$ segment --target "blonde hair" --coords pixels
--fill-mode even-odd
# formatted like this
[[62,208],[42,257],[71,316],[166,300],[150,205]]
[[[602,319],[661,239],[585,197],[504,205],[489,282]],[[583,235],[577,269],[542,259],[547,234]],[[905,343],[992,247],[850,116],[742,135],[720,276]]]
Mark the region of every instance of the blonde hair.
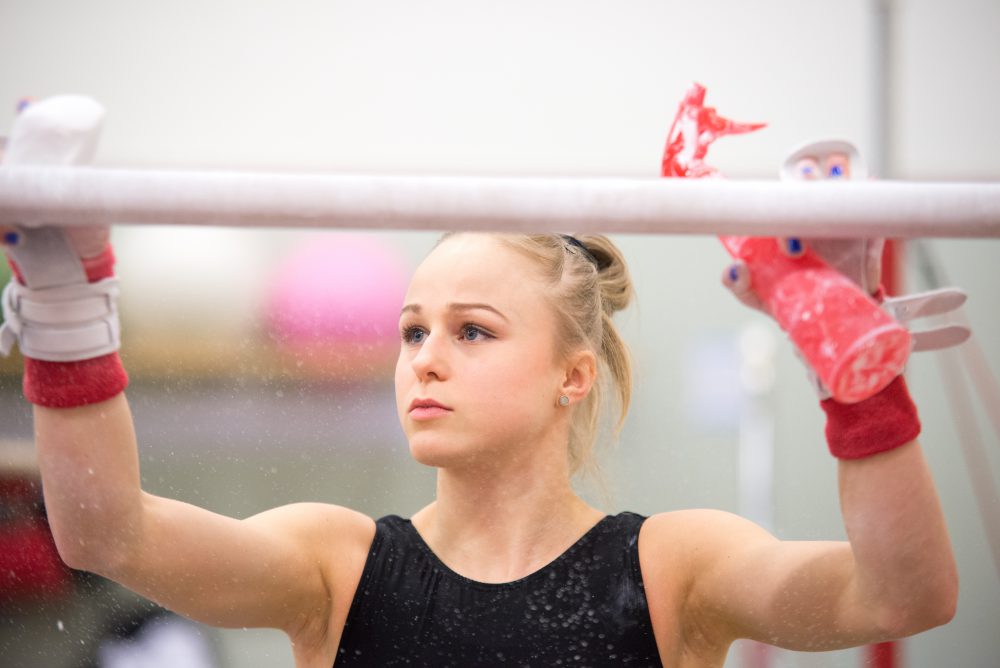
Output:
[[[595,451],[598,437],[610,429],[609,437],[614,437],[621,427],[628,411],[631,396],[632,374],[630,354],[611,317],[629,305],[634,295],[633,285],[622,254],[610,239],[602,235],[585,235],[573,238],[558,234],[496,234],[497,241],[530,260],[549,289],[546,295],[557,316],[558,354],[566,355],[582,347],[590,349],[598,359],[597,379],[588,396],[575,407],[570,433],[568,457],[571,475],[581,474],[604,486]],[[604,424],[605,413],[617,413],[617,419],[611,424]]]

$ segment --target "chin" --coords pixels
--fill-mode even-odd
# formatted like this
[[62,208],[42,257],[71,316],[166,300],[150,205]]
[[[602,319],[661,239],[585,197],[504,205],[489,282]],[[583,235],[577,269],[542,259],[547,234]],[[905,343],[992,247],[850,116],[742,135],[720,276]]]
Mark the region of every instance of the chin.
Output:
[[418,433],[409,437],[409,447],[410,453],[414,460],[423,465],[438,468],[447,468],[469,463],[475,459],[478,453],[476,449],[469,446],[460,444],[453,440],[443,438],[439,435],[423,434]]

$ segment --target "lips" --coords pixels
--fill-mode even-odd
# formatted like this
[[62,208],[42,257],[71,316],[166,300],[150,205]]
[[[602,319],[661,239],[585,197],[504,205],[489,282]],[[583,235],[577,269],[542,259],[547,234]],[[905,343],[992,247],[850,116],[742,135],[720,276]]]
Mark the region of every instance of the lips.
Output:
[[410,403],[409,414],[412,419],[419,420],[425,420],[443,416],[453,411],[450,408],[432,399],[416,399]]

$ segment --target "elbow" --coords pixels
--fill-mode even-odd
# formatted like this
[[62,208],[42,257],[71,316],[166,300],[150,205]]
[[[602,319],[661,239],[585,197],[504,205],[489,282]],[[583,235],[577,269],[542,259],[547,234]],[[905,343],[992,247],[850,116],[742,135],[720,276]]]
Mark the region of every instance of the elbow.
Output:
[[93,560],[91,556],[94,550],[85,536],[76,531],[70,530],[71,524],[60,521],[50,515],[49,520],[49,527],[52,533],[52,537],[59,556],[65,565],[74,570],[92,571],[89,565]]
[[86,545],[74,544],[73,543],[82,541],[65,538],[61,538],[58,532],[54,532],[55,544],[59,556],[65,565],[74,570],[91,571],[88,565],[90,561],[87,554]]
[[953,620],[957,611],[958,597],[959,591],[957,575],[949,580],[948,586],[936,602],[936,614],[935,622],[930,628],[945,625]]
[[879,615],[881,635],[887,639],[896,639],[911,636],[948,623],[953,619],[956,613],[958,597],[957,579],[950,579],[948,583],[943,583],[931,590],[925,590],[901,603],[887,608]]
[[78,537],[55,540],[58,553],[65,565],[74,570],[85,571],[108,577],[117,569],[120,569],[124,560],[122,556],[107,546],[101,546],[97,540],[92,546],[86,539]]
[[942,573],[936,586],[928,588],[926,596],[921,599],[918,608],[922,613],[919,620],[922,626],[921,631],[947,624],[954,618],[957,610],[959,588],[957,572],[952,564],[951,568]]
[[108,533],[100,533],[54,530],[53,535],[58,553],[63,562],[71,569],[90,572],[113,579],[115,574],[121,572],[127,565],[132,551],[126,541],[114,538]]
[[917,613],[913,615],[906,635],[913,635],[949,623],[955,617],[957,606],[957,588],[952,592],[944,593],[920,606]]
[[137,504],[122,511],[119,505],[112,509],[112,504],[103,505],[96,502],[90,502],[71,515],[50,516],[50,525],[57,550],[64,563],[72,569],[91,572],[113,580],[135,562],[141,550],[145,512],[142,505]]

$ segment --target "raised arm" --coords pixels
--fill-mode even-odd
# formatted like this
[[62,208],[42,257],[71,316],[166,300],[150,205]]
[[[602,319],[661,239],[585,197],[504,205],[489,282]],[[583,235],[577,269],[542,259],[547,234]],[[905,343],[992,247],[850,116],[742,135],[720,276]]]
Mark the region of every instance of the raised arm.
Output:
[[70,567],[99,573],[183,615],[215,626],[238,627],[247,626],[279,628],[298,638],[322,636],[330,620],[331,603],[342,574],[356,569],[372,537],[371,521],[352,510],[318,504],[298,504],[275,509],[244,520],[232,519],[182,502],[145,493],[140,489],[138,456],[130,411],[124,393],[108,400],[74,408],[35,407],[35,434],[48,516],[61,555]]
[[850,542],[781,541],[744,518],[716,511],[698,511],[659,518],[657,537],[664,542],[684,531],[691,584],[684,608],[687,624],[702,631],[709,646],[726,647],[735,639],[748,638],[789,649],[808,651],[831,650],[904,637],[948,622],[953,617],[957,594],[957,575],[948,537],[932,480],[918,443],[913,442],[861,460],[839,462],[841,503]]
[[[646,541],[651,553],[661,552],[686,565],[682,618],[706,651],[719,651],[740,637],[797,650],[831,650],[911,635],[951,620],[957,600],[957,574],[948,534],[932,478],[916,439],[921,424],[901,376],[876,395],[859,403],[845,404],[828,397],[821,404],[827,416],[826,432],[829,449],[838,460],[840,502],[849,542],[781,541],[747,520],[725,513],[710,511],[681,512],[652,518]],[[724,278],[745,302],[757,306],[748,278],[740,267]],[[859,256],[857,283],[878,285],[874,264]],[[849,247],[839,241],[835,246],[842,251]],[[876,257],[858,243],[865,256]]]
[[[0,228],[0,237],[16,277],[3,293],[4,324],[0,334],[0,352],[6,353],[17,342],[25,359],[24,395],[35,405],[35,433],[48,515],[60,554],[70,566],[99,573],[191,618],[221,626],[264,626],[282,629],[301,640],[324,639],[333,610],[345,609],[375,528],[372,520],[350,510],[317,504],[301,504],[277,509],[241,521],[141,491],[137,447],[131,414],[123,393],[128,381],[118,356],[117,291],[108,228]],[[76,163],[88,160],[104,112],[87,98],[63,97],[32,105],[17,118],[4,163]]]

